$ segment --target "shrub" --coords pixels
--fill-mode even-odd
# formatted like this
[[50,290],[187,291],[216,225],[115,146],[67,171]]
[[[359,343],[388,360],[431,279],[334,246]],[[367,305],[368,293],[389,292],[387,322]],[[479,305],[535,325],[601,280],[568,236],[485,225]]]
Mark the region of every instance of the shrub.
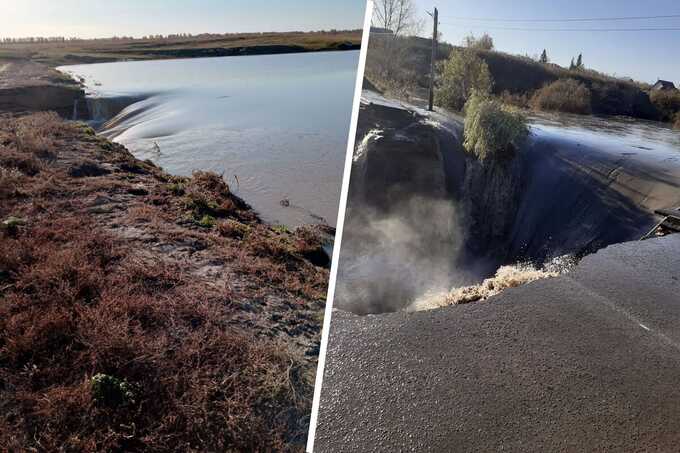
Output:
[[134,393],[131,386],[125,380],[121,380],[115,377],[100,373],[91,378],[91,386],[92,398],[97,404],[114,407],[127,404],[134,402]]
[[513,111],[499,102],[478,93],[474,93],[465,106],[465,122],[464,131],[465,137],[464,146],[468,152],[473,154],[483,161],[488,159],[511,158],[515,155],[515,146],[528,134],[528,130],[525,119],[519,112]]
[[205,215],[200,219],[199,224],[200,226],[206,228],[211,228],[215,226],[216,224],[216,220],[213,216],[209,215]]
[[529,108],[529,95],[525,93],[521,94],[515,93],[510,93],[507,89],[500,95],[500,99],[504,105],[505,104],[515,106],[521,108]]
[[7,198],[14,197],[17,192],[19,184],[24,177],[24,174],[15,168],[6,168],[0,165],[0,198]]
[[672,121],[676,118],[676,114],[680,112],[680,91],[676,90],[665,90],[667,91],[658,90],[650,92],[650,99],[660,114],[664,121]]
[[176,196],[181,196],[185,194],[185,189],[184,184],[180,183],[173,183],[166,186],[167,190],[171,193]]
[[14,141],[18,150],[27,153],[31,153],[40,158],[55,158],[55,138],[60,137],[70,126],[63,122],[55,112],[42,112],[16,119],[10,124],[14,137]]
[[26,225],[26,220],[12,216],[10,216],[0,224],[0,229],[5,231],[14,236],[18,231],[20,227]]
[[10,149],[2,149],[0,156],[0,165],[6,169],[14,169],[28,176],[35,176],[42,170],[43,166],[39,160],[34,155]]
[[248,241],[252,252],[257,256],[264,257],[271,257],[275,260],[284,262],[295,258],[293,245],[287,237],[273,236],[269,236],[265,234],[253,234],[248,237]]
[[272,230],[279,234],[285,234],[290,233],[290,231],[286,225],[274,225],[272,228]]
[[96,134],[95,130],[91,127],[85,123],[75,123],[77,124],[75,126],[79,129],[85,134],[89,136],[95,136]]
[[531,107],[537,110],[548,111],[555,111],[578,114],[590,114],[592,111],[591,94],[590,89],[583,84],[573,79],[561,79],[543,87],[536,92],[530,101]]
[[191,211],[193,219],[199,221],[207,215],[216,218],[234,217],[243,220],[254,220],[256,216],[247,204],[239,197],[231,193],[230,188],[220,175],[210,172],[196,171],[183,185],[183,190],[185,194],[185,207]]
[[478,38],[471,34],[465,37],[463,41],[463,45],[468,48],[476,49],[481,50],[485,50],[489,51],[494,49],[494,45],[493,38],[489,35],[485,33],[485,34]]
[[493,84],[487,64],[473,52],[463,49],[454,49],[447,61],[440,65],[440,72],[436,94],[437,103],[442,106],[456,110],[461,110],[474,91],[483,94],[490,94]]
[[75,164],[68,169],[68,175],[75,178],[88,177],[96,177],[106,175],[110,173],[110,171],[97,163],[93,161],[83,161]]
[[231,192],[229,187],[222,177],[214,172],[204,171],[195,171],[192,176],[191,181],[192,185],[200,189],[205,192],[211,193],[215,196],[219,196],[228,197]]
[[235,208],[234,204],[229,199],[225,200],[217,200],[213,198],[208,194],[197,190],[191,190],[187,195],[185,201],[186,207],[192,211],[193,216],[197,221],[207,215],[215,218],[228,216]]
[[218,224],[218,230],[219,234],[225,237],[239,238],[239,239],[243,238],[250,232],[251,228],[247,225],[234,220],[229,219],[225,221]]

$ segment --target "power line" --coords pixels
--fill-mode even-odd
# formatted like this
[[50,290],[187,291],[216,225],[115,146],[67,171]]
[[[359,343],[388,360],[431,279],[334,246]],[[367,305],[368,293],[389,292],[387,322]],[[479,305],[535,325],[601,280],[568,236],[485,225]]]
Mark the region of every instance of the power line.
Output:
[[532,19],[490,18],[471,17],[451,16],[442,16],[443,18],[448,19],[471,21],[496,22],[517,22],[521,23],[534,22],[590,22],[613,21],[647,20],[680,18],[680,14],[675,14],[673,15],[641,16],[615,17],[583,18],[569,18],[559,19],[555,18],[551,19]]
[[[680,31],[680,27],[659,27],[637,28],[531,28],[511,27],[489,26],[473,25],[475,26],[464,26],[462,27],[476,28],[480,28],[494,30],[523,31],[556,32],[639,32],[662,31]],[[461,27],[461,25],[447,22],[440,22],[440,24]]]

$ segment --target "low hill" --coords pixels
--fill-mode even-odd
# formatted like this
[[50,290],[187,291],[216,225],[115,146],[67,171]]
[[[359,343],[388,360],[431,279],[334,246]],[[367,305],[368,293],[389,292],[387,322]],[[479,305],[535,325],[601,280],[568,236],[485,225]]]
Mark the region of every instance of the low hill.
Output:
[[[673,116],[673,112],[669,115],[664,108],[651,100],[648,85],[628,79],[616,78],[590,69],[572,70],[553,64],[542,64],[528,57],[512,55],[496,51],[469,49],[482,59],[488,65],[494,84],[492,93],[525,108],[529,108],[529,101],[536,92],[546,86],[559,80],[573,79],[588,88],[591,94],[589,113],[605,115],[621,115],[653,120],[667,120]],[[397,95],[423,96],[429,84],[431,40],[417,37],[392,38],[376,35],[371,37],[370,48],[367,63],[367,78],[379,88]],[[459,48],[446,43],[440,43],[438,51],[438,62],[447,59],[453,50]]]
[[628,79],[620,79],[592,70],[570,70],[555,64],[545,64],[537,62],[527,57],[516,56],[494,51],[474,50],[487,64],[494,80],[493,94],[501,95],[506,92],[513,95],[522,95],[529,99],[537,90],[558,80],[573,79],[586,86],[591,91],[592,113],[607,115],[622,115],[646,119],[660,119],[660,114],[652,103],[647,92],[648,86]]

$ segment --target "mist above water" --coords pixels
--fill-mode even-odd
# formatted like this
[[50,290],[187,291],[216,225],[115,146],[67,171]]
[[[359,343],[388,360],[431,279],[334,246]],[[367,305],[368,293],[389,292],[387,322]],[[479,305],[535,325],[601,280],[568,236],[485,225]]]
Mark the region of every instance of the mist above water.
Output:
[[453,201],[414,196],[390,207],[388,212],[364,206],[349,210],[346,221],[336,288],[335,305],[340,308],[361,314],[389,312],[401,310],[409,300],[429,291],[446,291],[454,282],[471,282],[471,275],[456,269],[455,265],[463,244],[463,234],[458,221],[457,209]]
[[[126,146],[139,158],[151,160],[173,174],[188,175],[195,170],[211,170],[223,175],[234,191],[255,207],[266,221],[292,226],[324,221],[335,227],[359,52],[349,51],[295,54],[133,62],[70,66],[59,69],[84,79],[89,92],[89,108],[100,133]],[[121,102],[129,104],[121,111]]]
[[419,311],[484,300],[505,290],[545,278],[555,277],[571,269],[577,260],[569,255],[555,258],[540,264],[525,262],[502,266],[492,275],[485,278],[492,263],[485,259],[471,259],[465,256],[465,232],[463,215],[454,201],[415,196],[391,207],[388,212],[363,206],[349,212],[347,216],[336,288],[335,307],[358,314],[368,314],[401,311]]

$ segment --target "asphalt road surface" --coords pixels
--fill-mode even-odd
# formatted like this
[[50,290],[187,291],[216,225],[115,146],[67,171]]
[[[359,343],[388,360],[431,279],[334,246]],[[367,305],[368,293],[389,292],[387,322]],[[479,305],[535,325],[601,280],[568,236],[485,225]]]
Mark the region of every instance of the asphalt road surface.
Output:
[[425,312],[361,317],[342,312],[334,312],[315,445],[315,452],[563,452],[644,452],[680,452],[680,234],[647,241],[614,245],[584,259],[570,274],[512,289],[488,301]]

